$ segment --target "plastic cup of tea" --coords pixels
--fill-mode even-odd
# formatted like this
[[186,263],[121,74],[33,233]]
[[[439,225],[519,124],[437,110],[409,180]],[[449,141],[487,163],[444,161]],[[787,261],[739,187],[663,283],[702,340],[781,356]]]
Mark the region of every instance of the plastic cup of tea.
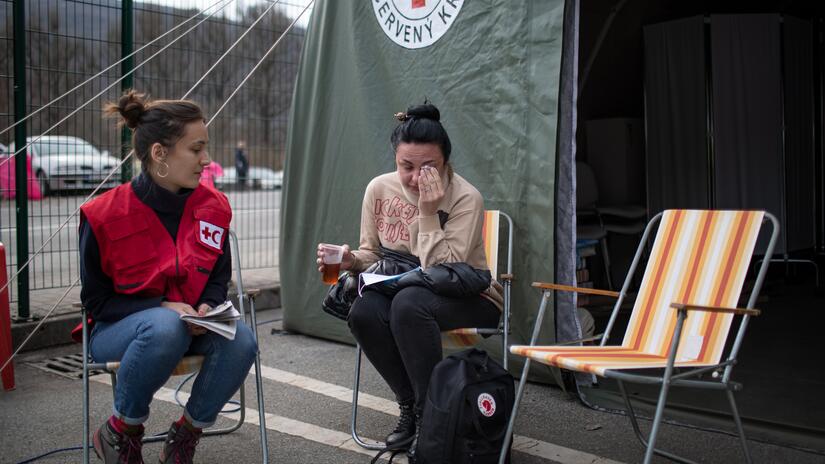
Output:
[[338,245],[324,244],[320,244],[324,255],[323,258],[324,270],[322,279],[325,284],[332,285],[336,284],[339,276],[344,248]]

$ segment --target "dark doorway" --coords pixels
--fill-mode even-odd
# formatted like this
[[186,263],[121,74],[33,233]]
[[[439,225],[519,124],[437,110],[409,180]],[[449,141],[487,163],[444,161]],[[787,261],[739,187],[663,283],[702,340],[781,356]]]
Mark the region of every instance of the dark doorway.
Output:
[[[757,305],[764,313],[751,321],[734,375],[746,387],[737,397],[752,438],[825,451],[825,338],[820,334],[825,320],[825,298],[822,291],[825,242],[823,178],[823,79],[825,2],[805,1],[706,2],[617,0],[581,2],[577,158],[591,170],[600,205],[641,206],[649,217],[666,208],[765,209],[782,219],[783,241],[770,272]],[[623,230],[607,233],[605,253],[600,245],[591,246],[586,275],[597,288],[620,287],[639,238],[631,222]],[[685,422],[730,430],[723,396],[675,395],[671,401]],[[678,56],[685,71],[665,78],[653,72],[656,58],[645,42],[664,25],[682,27],[685,46]],[[597,406],[621,409],[616,386],[602,381],[598,387],[584,389],[584,401]],[[605,327],[611,308],[591,299],[587,307],[595,318],[597,332]],[[724,37],[733,21],[738,31],[749,29],[756,39],[745,41],[746,51]],[[635,392],[642,404],[655,399],[655,393],[642,388]],[[621,343],[624,326],[616,326],[612,343]],[[668,103],[655,102],[656,94],[669,96]],[[609,270],[602,260],[609,254]]]

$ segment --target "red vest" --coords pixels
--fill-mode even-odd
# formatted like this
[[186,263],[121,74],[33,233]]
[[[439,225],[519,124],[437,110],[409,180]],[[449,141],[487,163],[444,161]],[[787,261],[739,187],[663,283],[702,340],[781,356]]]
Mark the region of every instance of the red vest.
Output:
[[211,187],[201,184],[194,190],[186,201],[175,242],[152,209],[139,200],[130,183],[126,183],[108,192],[81,207],[82,219],[88,221],[98,243],[103,272],[112,279],[115,292],[148,297],[165,296],[169,301],[186,303],[194,307],[197,303],[226,240],[232,215],[229,203],[224,195]]

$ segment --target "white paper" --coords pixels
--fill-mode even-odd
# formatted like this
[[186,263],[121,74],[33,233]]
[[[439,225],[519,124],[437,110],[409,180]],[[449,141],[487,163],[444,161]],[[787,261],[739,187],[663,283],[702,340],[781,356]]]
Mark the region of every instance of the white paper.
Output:
[[419,271],[423,268],[419,266],[409,271],[395,275],[384,275],[372,273],[361,273],[359,276],[359,283],[358,290],[359,296],[362,296],[363,288],[377,283],[399,279],[403,276],[410,273]]
[[704,337],[700,335],[688,335],[681,351],[679,354],[677,361],[683,362],[696,360],[699,356],[703,345]]
[[179,317],[185,321],[203,327],[220,335],[230,340],[234,340],[238,321],[242,315],[234,307],[230,300],[225,302],[211,309],[203,316],[187,314],[183,314]]

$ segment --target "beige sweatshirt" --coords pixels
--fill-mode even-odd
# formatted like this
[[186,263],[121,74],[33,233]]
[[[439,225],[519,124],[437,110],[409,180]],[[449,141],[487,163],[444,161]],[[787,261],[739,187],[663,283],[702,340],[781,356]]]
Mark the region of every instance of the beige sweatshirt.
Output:
[[[442,178],[443,185],[447,185],[444,197],[439,205],[438,210],[449,214],[443,230],[440,224],[439,215],[420,216],[418,206],[418,196],[403,186],[396,171],[375,177],[368,185],[363,199],[359,249],[352,252],[356,260],[352,270],[360,272],[379,259],[378,251],[379,246],[417,256],[424,268],[443,263],[464,262],[477,269],[487,269],[482,232],[484,216],[483,198],[476,188],[457,174],[453,174],[451,179]],[[500,310],[503,306],[502,287],[493,277],[491,285],[482,295],[492,301]]]

